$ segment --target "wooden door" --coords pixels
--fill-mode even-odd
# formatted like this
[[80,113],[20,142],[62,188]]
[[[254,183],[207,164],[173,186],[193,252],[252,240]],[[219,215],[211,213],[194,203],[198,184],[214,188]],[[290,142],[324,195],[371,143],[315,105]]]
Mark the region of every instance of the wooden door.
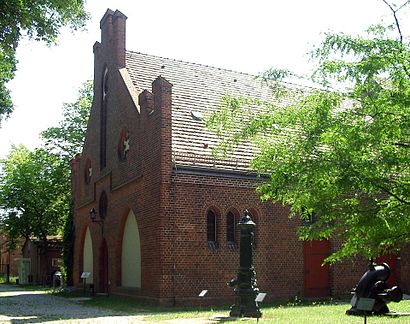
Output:
[[330,295],[329,274],[329,266],[327,265],[322,266],[324,259],[329,255],[330,247],[329,241],[325,240],[320,241],[317,240],[313,241],[304,241],[304,295],[307,297],[324,297]]

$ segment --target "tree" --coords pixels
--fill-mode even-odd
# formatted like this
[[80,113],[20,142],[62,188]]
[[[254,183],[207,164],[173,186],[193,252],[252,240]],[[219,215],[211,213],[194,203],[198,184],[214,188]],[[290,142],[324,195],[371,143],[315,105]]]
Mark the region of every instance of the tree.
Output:
[[41,134],[45,142],[44,147],[30,151],[23,146],[13,148],[8,157],[0,162],[2,172],[0,176],[0,229],[7,234],[9,241],[14,243],[22,237],[27,239],[32,236],[38,237],[43,243],[45,249],[44,253],[47,253],[47,236],[52,235],[63,234],[63,255],[66,267],[64,269],[68,279],[71,279],[72,245],[74,239],[70,178],[70,161],[74,154],[80,150],[84,140],[88,117],[92,102],[93,91],[91,81],[86,81],[79,90],[77,101],[73,103],[64,103],[63,108],[63,118],[58,127],[50,127]]
[[2,213],[0,223],[2,230],[13,245],[22,237],[26,239],[36,237],[41,241],[41,251],[45,256],[46,260],[47,274],[51,263],[48,261],[48,241],[50,235],[62,234],[64,220],[68,214],[69,190],[69,180],[67,171],[62,166],[60,160],[43,149],[37,149],[31,152],[23,146],[14,147],[6,159],[0,161],[1,165],[0,184],[0,209]]
[[85,81],[78,91],[78,97],[74,103],[63,103],[63,118],[57,127],[51,127],[41,133],[46,149],[50,152],[59,156],[63,160],[69,170],[69,163],[76,153],[80,152],[84,141],[90,110],[93,98],[93,85],[92,81]]
[[410,44],[402,35],[397,14],[408,2],[398,7],[383,1],[389,6],[394,18],[394,25],[385,27],[381,25],[371,26],[364,37],[330,33],[326,34],[322,43],[311,53],[319,65],[311,78],[320,84],[316,89],[298,88],[286,86],[279,80],[291,74],[282,70],[271,70],[263,75],[273,90],[272,100],[267,102],[245,97],[225,97],[219,112],[213,113],[208,120],[208,124],[220,137],[221,143],[216,152],[226,154],[242,141],[252,141],[256,152],[251,165],[259,174],[268,176],[268,180],[257,189],[264,200],[280,201],[291,207],[291,216],[299,215],[305,222],[299,229],[301,239],[321,239],[336,238],[342,241],[342,247],[326,260],[332,263],[343,258],[360,254],[369,258],[394,251],[410,241]]
[[13,106],[9,91],[6,86],[7,82],[13,79],[16,69],[17,62],[16,57],[16,51],[21,37],[26,36],[37,41],[43,41],[49,44],[55,43],[61,27],[67,26],[74,30],[84,27],[89,15],[84,8],[85,0],[59,0],[25,1],[9,0],[0,2],[0,121],[9,115],[13,110]]
[[[58,126],[49,128],[41,133],[46,150],[55,155],[59,159],[62,166],[67,174],[67,179],[69,179],[70,171],[70,162],[76,153],[80,152],[85,138],[85,134],[87,127],[88,120],[93,98],[93,85],[92,81],[86,81],[80,88],[78,92],[78,97],[74,103],[63,103],[63,117]],[[72,283],[72,273],[73,257],[74,239],[73,206],[70,192],[66,194],[70,195],[69,208],[69,212],[64,220],[63,239],[63,250],[64,267],[62,270],[65,278],[65,282],[70,286]],[[68,182],[68,191],[71,184]]]
[[0,176],[0,207],[3,211],[1,226],[6,232],[9,240],[14,241],[22,237],[27,238],[34,236],[45,242],[49,235],[61,234],[63,221],[68,212],[69,190],[69,180],[68,175],[57,158],[43,149],[37,149],[31,152],[23,146],[14,147],[6,159],[1,160],[2,172]]

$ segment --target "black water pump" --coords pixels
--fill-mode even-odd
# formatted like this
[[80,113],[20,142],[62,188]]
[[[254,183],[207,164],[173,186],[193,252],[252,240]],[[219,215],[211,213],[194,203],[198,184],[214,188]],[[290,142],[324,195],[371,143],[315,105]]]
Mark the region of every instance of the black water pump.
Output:
[[[392,301],[397,302],[401,301],[403,297],[402,291],[398,286],[388,287],[387,282],[391,274],[391,268],[385,263],[378,265],[371,260],[369,266],[369,270],[364,273],[356,287],[352,290],[353,296],[351,303],[352,305],[351,309],[347,310],[345,314],[352,315],[364,315],[364,313],[378,315],[389,313],[389,308],[387,307],[387,303]],[[371,310],[363,310],[360,306],[360,299],[371,300],[373,305]]]

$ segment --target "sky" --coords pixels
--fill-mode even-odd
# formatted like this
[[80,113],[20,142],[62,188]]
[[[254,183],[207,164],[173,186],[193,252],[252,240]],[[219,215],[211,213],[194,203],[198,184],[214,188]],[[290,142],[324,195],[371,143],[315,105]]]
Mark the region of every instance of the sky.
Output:
[[154,0],[87,0],[86,7],[92,17],[84,31],[73,32],[63,28],[57,45],[49,47],[41,43],[23,39],[17,49],[18,64],[16,76],[8,85],[16,108],[11,117],[0,124],[0,158],[5,158],[13,145],[22,144],[32,149],[41,145],[39,133],[51,126],[57,126],[62,117],[62,104],[75,101],[81,83],[93,79],[93,44],[100,39],[99,23],[107,8],[114,10],[118,9],[128,17],[126,31],[126,46],[128,50],[249,73],[255,75],[271,67],[287,68],[300,73],[307,73],[311,67],[307,53],[314,45],[318,44],[324,32],[330,31],[357,34],[362,32],[370,25],[381,21],[392,22],[392,15],[382,0],[251,0]]

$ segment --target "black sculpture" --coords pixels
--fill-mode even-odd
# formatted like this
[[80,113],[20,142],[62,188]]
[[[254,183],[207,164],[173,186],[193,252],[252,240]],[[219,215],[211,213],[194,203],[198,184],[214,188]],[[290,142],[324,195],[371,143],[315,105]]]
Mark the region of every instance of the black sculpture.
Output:
[[[352,315],[364,315],[368,314],[379,315],[385,314],[389,312],[389,309],[386,304],[391,301],[398,302],[402,299],[403,295],[401,289],[396,286],[389,288],[386,283],[391,273],[390,267],[385,263],[378,265],[371,260],[369,266],[369,270],[364,273],[356,287],[352,291],[354,294],[352,300],[352,305],[351,309],[347,310],[345,314]],[[359,303],[361,299],[370,300],[373,305],[370,310],[361,308]]]
[[252,220],[249,212],[245,210],[244,216],[238,224],[240,231],[240,265],[238,275],[227,284],[230,286],[237,286],[234,290],[235,294],[235,304],[231,306],[230,316],[235,317],[247,317],[260,318],[262,314],[256,301],[255,300],[259,291],[256,284],[256,274],[253,266],[252,247],[252,243],[254,232],[255,224]]

